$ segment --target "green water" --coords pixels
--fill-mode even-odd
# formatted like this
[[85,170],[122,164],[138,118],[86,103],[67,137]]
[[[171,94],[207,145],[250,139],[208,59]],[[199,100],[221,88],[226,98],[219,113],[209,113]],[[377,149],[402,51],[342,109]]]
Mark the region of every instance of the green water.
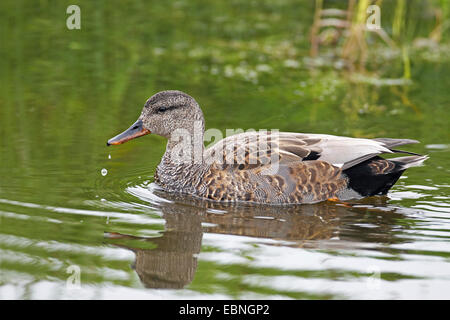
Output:
[[[449,130],[450,102],[450,55],[447,32],[438,46],[410,50],[412,84],[405,86],[374,85],[372,81],[355,81],[339,67],[339,60],[326,47],[318,59],[309,59],[309,32],[312,22],[313,2],[285,1],[77,1],[81,8],[81,30],[66,29],[66,9],[73,1],[1,1],[0,6],[0,299],[70,299],[147,298],[151,299],[276,298],[351,298],[355,299],[450,298],[450,134]],[[422,142],[405,148],[431,156],[424,166],[408,170],[385,198],[377,197],[343,204],[325,203],[287,208],[224,207],[174,199],[153,185],[153,174],[165,149],[165,139],[150,135],[116,147],[106,147],[106,141],[135,122],[147,97],[163,89],[179,89],[195,97],[204,111],[207,128],[273,129],[364,137],[412,138]],[[405,69],[400,53],[374,41],[369,68],[383,78],[402,78]],[[409,38],[426,37],[435,24],[417,0],[415,10],[408,13]],[[382,24],[392,18],[394,10],[382,10]],[[79,287],[74,279],[73,268],[80,271]]]

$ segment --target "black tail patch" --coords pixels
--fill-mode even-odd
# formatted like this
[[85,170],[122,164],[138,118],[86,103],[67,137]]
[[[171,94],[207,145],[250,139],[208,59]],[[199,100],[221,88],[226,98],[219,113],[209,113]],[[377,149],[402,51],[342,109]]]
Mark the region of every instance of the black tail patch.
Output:
[[389,190],[397,181],[405,170],[401,163],[396,162],[385,159],[378,156],[376,156],[343,171],[347,176],[349,180],[349,187],[363,196],[385,195]]

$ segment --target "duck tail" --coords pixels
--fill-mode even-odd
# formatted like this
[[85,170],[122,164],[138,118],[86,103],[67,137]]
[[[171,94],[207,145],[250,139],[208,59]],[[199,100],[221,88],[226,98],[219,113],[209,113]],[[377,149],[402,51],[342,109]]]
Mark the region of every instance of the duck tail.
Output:
[[376,156],[348,169],[344,170],[343,172],[348,178],[349,188],[355,191],[362,196],[386,195],[389,190],[397,181],[405,170],[411,167],[420,166],[429,157],[425,155],[413,155],[415,156],[397,157],[399,158],[386,159]]
[[414,155],[416,156],[411,156],[399,157],[390,159],[388,160],[394,163],[402,169],[405,170],[408,168],[412,167],[421,166],[425,160],[429,159],[429,155]]

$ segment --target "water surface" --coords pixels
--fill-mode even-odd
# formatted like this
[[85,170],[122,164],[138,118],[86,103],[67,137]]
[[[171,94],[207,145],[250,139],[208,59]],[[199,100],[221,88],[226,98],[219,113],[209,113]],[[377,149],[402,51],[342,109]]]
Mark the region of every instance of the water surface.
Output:
[[[369,299],[450,298],[450,172],[447,164],[450,157],[449,109],[450,65],[444,40],[438,49],[411,52],[411,85],[397,86],[354,80],[335,65],[339,61],[328,55],[310,60],[308,34],[312,21],[312,4],[288,0],[262,2],[214,1],[147,2],[82,1],[82,30],[68,31],[65,25],[67,3],[1,1],[0,10],[0,299],[29,299],[213,299],[217,298],[260,299]],[[207,128],[277,129],[284,131],[324,133],[368,138],[383,137],[419,139],[422,143],[405,147],[409,151],[430,155],[424,166],[408,170],[386,197],[376,197],[345,203],[324,203],[291,207],[227,206],[176,198],[160,190],[153,182],[153,174],[165,148],[165,139],[150,135],[113,148],[104,146],[107,140],[134,122],[148,96],[165,89],[180,89],[195,97],[204,111]],[[402,64],[393,53],[373,62],[380,77],[396,79],[402,76]],[[417,37],[426,35],[433,25],[425,15],[414,32]],[[74,270],[80,270],[79,287],[74,277]]]

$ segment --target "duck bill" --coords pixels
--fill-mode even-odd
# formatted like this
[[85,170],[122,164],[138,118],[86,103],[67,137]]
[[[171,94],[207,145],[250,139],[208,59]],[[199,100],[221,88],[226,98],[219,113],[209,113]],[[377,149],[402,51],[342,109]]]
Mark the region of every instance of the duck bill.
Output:
[[142,120],[137,120],[132,126],[123,132],[116,136],[108,140],[107,145],[108,146],[113,145],[117,145],[122,144],[130,140],[146,135],[151,133],[150,130],[144,128],[143,125]]

